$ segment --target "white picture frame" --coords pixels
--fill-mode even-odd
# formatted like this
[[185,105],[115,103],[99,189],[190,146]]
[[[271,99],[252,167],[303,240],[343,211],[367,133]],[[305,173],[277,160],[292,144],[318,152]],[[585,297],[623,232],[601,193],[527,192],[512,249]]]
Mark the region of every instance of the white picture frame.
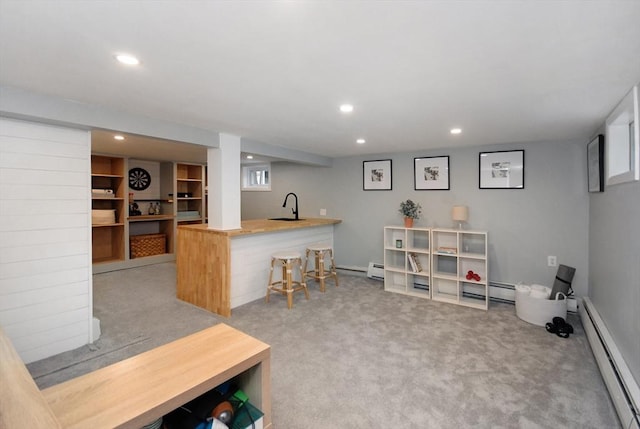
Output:
[[450,190],[450,177],[449,156],[438,156],[436,157],[420,157],[414,158],[414,190]]
[[479,152],[479,189],[524,189],[524,150],[512,150],[508,151]]
[[367,191],[372,190],[392,190],[392,159],[387,159],[385,160],[363,161],[363,190]]

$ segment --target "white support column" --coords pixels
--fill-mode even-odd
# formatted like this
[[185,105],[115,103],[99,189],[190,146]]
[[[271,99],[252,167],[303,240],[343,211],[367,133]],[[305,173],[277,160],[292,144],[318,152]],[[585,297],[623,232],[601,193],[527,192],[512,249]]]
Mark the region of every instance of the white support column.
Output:
[[240,137],[227,134],[219,134],[219,148],[208,148],[208,228],[222,230],[239,229],[241,225],[241,207],[240,164],[241,144]]

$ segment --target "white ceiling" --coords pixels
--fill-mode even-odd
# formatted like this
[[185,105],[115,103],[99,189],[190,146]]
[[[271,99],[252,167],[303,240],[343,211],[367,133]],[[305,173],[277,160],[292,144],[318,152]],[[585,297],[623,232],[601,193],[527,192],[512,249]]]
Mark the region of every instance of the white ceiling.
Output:
[[[93,129],[91,133],[91,149],[93,153],[100,154],[123,156],[136,159],[152,159],[158,161],[170,161],[200,163],[207,163],[207,147],[188,143],[162,139],[101,129]],[[242,153],[241,164],[256,164],[260,163],[281,161],[284,159],[246,153]],[[121,141],[113,139],[118,134],[126,139]],[[246,155],[251,155],[252,159],[247,159]]]
[[[237,135],[256,141],[332,157],[499,143],[588,139],[628,90],[640,80],[640,1],[295,1],[44,1],[0,0],[0,84]],[[113,54],[125,51],[139,56],[143,65],[131,69],[115,63]],[[350,116],[339,113],[338,105],[350,101],[356,108]],[[451,136],[448,130],[456,125],[464,129],[460,136]],[[365,137],[367,144],[356,145],[357,137]]]
[[[169,161],[203,163],[207,163],[207,147],[180,142],[171,141],[137,135],[112,132],[112,131],[98,129],[100,130],[92,130],[91,137],[91,149],[93,153],[116,155],[124,155],[130,158],[139,159],[151,159],[159,161]],[[124,141],[113,140],[115,135],[120,135],[126,138]]]

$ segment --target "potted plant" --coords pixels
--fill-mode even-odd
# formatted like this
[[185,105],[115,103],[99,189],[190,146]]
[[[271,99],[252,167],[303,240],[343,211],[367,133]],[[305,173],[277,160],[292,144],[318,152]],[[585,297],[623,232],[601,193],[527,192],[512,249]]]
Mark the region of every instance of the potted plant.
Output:
[[403,215],[404,219],[405,227],[409,228],[413,226],[413,220],[419,218],[422,212],[422,208],[420,204],[412,201],[413,200],[409,199],[400,203],[399,212]]

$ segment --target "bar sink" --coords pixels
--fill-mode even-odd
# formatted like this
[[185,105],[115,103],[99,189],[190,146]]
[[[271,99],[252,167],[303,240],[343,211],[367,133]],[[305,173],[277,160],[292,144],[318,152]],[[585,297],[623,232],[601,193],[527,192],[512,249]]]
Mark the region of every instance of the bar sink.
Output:
[[302,221],[306,219],[301,219],[289,218],[281,217],[279,218],[269,218],[268,220],[286,221]]

